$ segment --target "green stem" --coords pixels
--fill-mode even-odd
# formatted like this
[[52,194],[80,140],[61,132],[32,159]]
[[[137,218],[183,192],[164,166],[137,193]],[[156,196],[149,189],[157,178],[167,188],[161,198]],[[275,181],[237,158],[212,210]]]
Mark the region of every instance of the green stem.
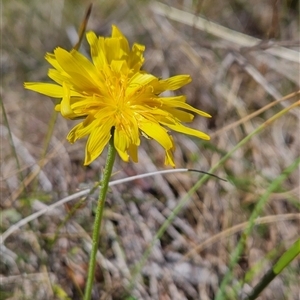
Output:
[[92,291],[94,277],[96,264],[96,256],[98,248],[100,232],[103,213],[106,196],[114,162],[116,153],[113,143],[113,139],[111,139],[109,145],[108,154],[105,168],[100,191],[99,196],[96,214],[94,224],[93,234],[92,241],[92,248],[90,258],[88,274],[87,282],[85,292],[84,300],[90,300]]

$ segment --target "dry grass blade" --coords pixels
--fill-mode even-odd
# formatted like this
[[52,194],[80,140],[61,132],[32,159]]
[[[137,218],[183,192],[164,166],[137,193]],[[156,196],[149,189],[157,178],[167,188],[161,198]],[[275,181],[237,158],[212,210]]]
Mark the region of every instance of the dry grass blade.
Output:
[[300,89],[299,91],[292,93],[288,95],[270,103],[266,105],[260,109],[231,124],[227,125],[213,133],[211,136],[214,137],[219,135],[229,130],[231,130],[240,125],[248,121],[264,112],[281,102],[292,98],[296,96],[300,93]]
[[[171,19],[196,28],[202,30],[219,38],[224,39],[229,42],[237,45],[241,47],[256,47],[263,42],[259,39],[238,32],[209,21],[208,20],[187,12],[158,2],[154,2],[151,6],[153,11],[156,13],[164,16]],[[300,62],[299,57],[299,53],[296,51],[281,47],[275,47],[277,48],[266,49],[266,52],[293,62],[298,63]]]
[[[187,253],[184,255],[184,259],[186,259],[190,258],[194,255],[213,245],[214,243],[221,242],[221,241],[229,236],[244,230],[248,225],[248,222],[243,222],[225,230],[213,236],[202,242],[198,245],[196,246]],[[255,220],[255,225],[266,224],[278,222],[280,222],[292,220],[300,220],[300,214],[280,214],[282,215],[266,216],[265,216]]]
[[[14,142],[17,154],[21,157],[24,162],[25,160],[25,164],[31,166],[32,171],[34,174],[34,178],[38,176],[39,181],[45,192],[48,192],[52,190],[52,185],[50,181],[47,177],[46,175],[41,169],[22,141],[19,139],[12,133],[13,142]],[[2,139],[5,139],[7,134],[7,128],[2,125],[0,125],[0,131]],[[12,198],[14,199],[17,197],[15,196]],[[25,185],[26,187],[26,182]]]

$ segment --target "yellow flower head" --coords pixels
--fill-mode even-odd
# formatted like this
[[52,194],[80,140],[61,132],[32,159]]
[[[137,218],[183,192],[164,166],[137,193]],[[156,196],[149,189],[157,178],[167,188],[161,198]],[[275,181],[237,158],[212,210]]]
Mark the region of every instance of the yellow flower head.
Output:
[[55,110],[60,112],[63,117],[70,119],[84,118],[84,120],[73,128],[66,138],[72,143],[89,134],[86,146],[85,165],[89,164],[100,155],[112,136],[115,148],[124,161],[128,161],[130,156],[134,162],[138,162],[137,149],[140,144],[140,135],[155,139],[166,151],[165,163],[174,166],[173,152],[176,148],[168,129],[195,136],[209,141],[209,136],[203,132],[183,126],[180,122],[191,122],[194,116],[191,112],[207,117],[211,116],[187,104],[185,96],[161,97],[161,93],[167,90],[177,90],[191,81],[190,75],[180,75],[165,79],[160,79],[141,70],[144,60],[143,54],[145,46],[135,43],[130,50],[128,41],[117,27],[112,26],[112,36],[107,38],[96,36],[94,32],[88,32],[86,36],[91,49],[92,62],[75,50],[68,51],[58,47],[54,50],[54,54],[46,53],[46,60],[54,67],[49,69],[48,76],[56,83],[37,83],[31,82],[25,83],[25,88],[32,90],[51,97],[61,99],[60,104],[56,105]]

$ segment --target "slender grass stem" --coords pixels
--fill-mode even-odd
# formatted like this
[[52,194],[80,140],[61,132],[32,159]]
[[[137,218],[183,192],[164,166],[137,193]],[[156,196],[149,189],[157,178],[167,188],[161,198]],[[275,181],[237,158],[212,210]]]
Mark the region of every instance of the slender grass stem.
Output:
[[85,292],[84,300],[90,300],[91,298],[93,284],[96,264],[96,256],[98,248],[99,242],[100,232],[103,215],[105,201],[111,175],[113,166],[115,161],[116,151],[113,144],[113,140],[111,139],[108,150],[108,154],[100,191],[99,196],[94,224],[92,239],[92,248],[90,256],[88,275]]
[[14,143],[13,138],[9,124],[7,116],[5,107],[1,96],[0,102],[0,106],[1,106],[4,119],[4,124],[6,125],[8,132],[8,136],[12,151],[13,155],[14,155],[18,171],[19,171],[20,180],[22,187],[22,188],[24,191],[26,187],[24,183],[24,179],[23,174],[21,171],[21,166],[18,157],[16,149]]

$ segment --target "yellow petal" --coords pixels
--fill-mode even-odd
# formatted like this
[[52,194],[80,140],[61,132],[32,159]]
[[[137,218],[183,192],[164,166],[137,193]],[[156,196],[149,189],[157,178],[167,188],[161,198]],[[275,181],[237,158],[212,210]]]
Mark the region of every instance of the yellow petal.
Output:
[[138,92],[142,92],[143,90],[142,91],[143,86],[144,86],[153,82],[153,81],[157,81],[157,78],[154,76],[150,74],[138,73],[136,73],[131,79],[126,90],[126,97],[130,97],[134,94]]
[[120,42],[120,46],[123,51],[127,54],[129,53],[129,46],[128,42],[126,38],[122,33],[117,26],[113,25],[112,26],[112,38],[118,38]]
[[173,154],[175,150],[175,144],[172,136],[171,135],[169,136],[172,143],[172,148],[171,148],[168,150],[166,150],[165,155],[165,165],[171,165],[174,169],[175,165],[174,158]]
[[[96,84],[100,83],[99,82],[99,79],[104,79],[99,77],[101,74],[98,73],[94,65],[91,63],[89,59],[88,59],[83,55],[77,51],[76,50],[72,50],[71,54],[73,59],[76,61],[80,68],[82,73],[84,71],[86,75],[87,76]],[[77,72],[76,69],[75,72]]]
[[172,107],[174,108],[178,108],[194,112],[205,117],[210,117],[212,116],[207,113],[197,109],[190,105],[186,103],[179,101],[171,101],[165,102],[163,98],[160,98],[166,106]]
[[48,72],[48,77],[50,78],[57,83],[61,85],[62,85],[63,82],[67,82],[71,83],[72,79],[67,73],[63,72],[63,73],[55,69],[49,69]]
[[67,140],[71,143],[73,143],[77,140],[91,133],[94,128],[96,128],[98,124],[98,122],[96,122],[92,116],[88,116],[85,121],[78,124],[74,127],[72,129],[67,136]]
[[176,75],[178,76],[174,76],[167,79],[161,80],[156,84],[155,83],[154,88],[157,94],[167,90],[176,90],[189,83],[190,81],[191,83],[191,79],[190,75]]
[[178,121],[179,120],[181,122],[190,122],[194,119],[194,115],[190,113],[180,110],[172,108],[165,108],[165,112],[166,111],[174,118]]
[[206,134],[200,131],[190,128],[187,127],[179,123],[178,123],[175,125],[167,123],[161,122],[164,125],[175,131],[186,134],[198,137],[199,138],[206,140],[210,140],[210,137]]
[[129,156],[127,152],[128,147],[130,142],[127,135],[126,134],[123,130],[119,130],[115,129],[114,134],[114,145],[118,153],[122,159],[124,161],[128,162],[129,160]]
[[85,112],[85,114],[89,111],[97,110],[101,110],[104,106],[105,108],[105,99],[103,99],[94,95],[92,96],[73,97],[71,103],[72,103],[71,106],[74,112],[76,111],[76,113],[81,113]]
[[128,152],[133,162],[137,163],[138,161],[138,149],[137,145],[131,144],[130,144],[128,148]]
[[129,55],[128,59],[128,63],[129,67],[133,69],[136,72],[138,72],[142,66],[144,62],[143,52],[145,51],[145,46],[138,44],[134,43],[136,44],[133,44],[131,53]]
[[45,58],[48,62],[50,64],[57,70],[60,72],[64,72],[62,68],[58,62],[56,58],[55,54],[51,53],[46,53]]
[[154,139],[160,144],[167,150],[171,149],[173,145],[169,135],[168,134],[166,129],[159,125],[153,122],[147,121],[141,121],[143,122],[139,122],[139,128],[148,136]]
[[63,94],[63,89],[61,86],[54,84],[49,83],[31,82],[25,82],[24,85],[25,88],[42,94],[50,97],[57,98],[62,98]]
[[112,71],[118,74],[123,73],[123,74],[127,74],[129,71],[129,69],[126,61],[124,60],[113,60],[110,65]]
[[139,126],[136,118],[132,111],[128,109],[124,109],[122,113],[122,117],[119,121],[120,123],[116,125],[116,130],[123,130],[126,134],[128,137],[130,141],[128,145],[133,144],[137,146],[140,145],[140,140],[139,136],[140,134],[139,130]]
[[63,97],[61,102],[60,111],[63,117],[71,119],[74,118],[76,118],[76,114],[74,114],[72,108],[71,110],[70,97],[70,87],[65,83],[63,83]]
[[88,139],[86,146],[86,155],[84,165],[88,165],[100,155],[105,147],[109,141],[111,137],[111,129],[113,124],[112,124],[111,120],[106,120],[106,122],[105,122],[99,126],[93,129]]
[[91,49],[91,56],[94,64],[98,70],[99,71],[101,71],[107,62],[106,55],[104,47],[104,38],[102,37],[97,38],[96,34],[93,32],[88,32],[86,35],[87,40],[90,45]]
[[170,165],[174,168],[175,168],[175,164],[174,160],[173,151],[171,150],[167,150],[165,153],[165,160],[164,164],[166,165]]
[[57,48],[54,52],[56,56],[58,62],[65,72],[72,78],[72,82],[78,89],[86,92],[95,90],[96,91],[98,90],[97,81],[92,78],[93,74],[89,74],[88,70],[90,71],[93,65],[85,58],[80,54],[75,51],[74,50],[73,55],[67,51],[61,48]]

